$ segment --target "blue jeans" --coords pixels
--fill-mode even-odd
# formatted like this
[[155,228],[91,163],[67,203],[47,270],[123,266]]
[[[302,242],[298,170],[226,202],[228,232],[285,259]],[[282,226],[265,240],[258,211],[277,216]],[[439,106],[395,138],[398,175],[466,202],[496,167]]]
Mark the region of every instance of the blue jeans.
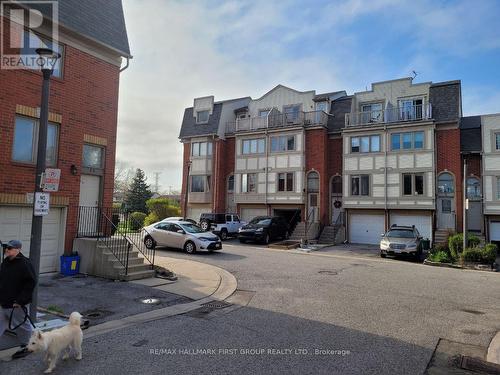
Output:
[[[14,331],[21,345],[27,345],[31,336],[33,329],[29,320],[28,319]],[[9,329],[9,322],[10,316],[12,312],[12,308],[4,308],[0,307],[0,336],[3,335],[6,330]],[[14,309],[11,325],[13,329],[24,320],[25,316],[24,310],[19,307]],[[26,306],[29,315],[30,308],[29,305]]]

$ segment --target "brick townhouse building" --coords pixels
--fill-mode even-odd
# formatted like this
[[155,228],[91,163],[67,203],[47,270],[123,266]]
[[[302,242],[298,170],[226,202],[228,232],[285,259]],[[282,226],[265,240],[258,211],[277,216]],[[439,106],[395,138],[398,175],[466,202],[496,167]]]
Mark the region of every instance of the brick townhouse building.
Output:
[[[59,36],[57,44],[50,40],[50,33],[44,34],[43,26],[35,31],[27,29],[20,33],[30,43],[30,47],[46,45],[59,51],[62,55],[51,78],[47,151],[47,167],[58,168],[62,171],[59,191],[51,194],[49,215],[44,217],[41,254],[41,272],[57,271],[59,255],[71,252],[73,240],[78,232],[78,206],[111,206],[112,201],[115,154],[119,81],[122,62],[131,58],[121,0],[95,1],[66,0],[58,2]],[[41,72],[36,70],[0,70],[0,184],[0,240],[21,239],[25,254],[29,252],[32,210],[30,193],[34,191],[36,151],[42,78]],[[9,29],[9,12],[0,20],[4,26],[3,41],[7,42],[11,37]],[[45,18],[44,22],[49,22],[49,15],[40,9]]]
[[[287,219],[310,223],[310,236],[333,237],[338,241],[345,239],[354,243],[378,243],[380,234],[393,224],[416,225],[422,235],[434,241],[443,241],[449,233],[463,230],[463,162],[467,161],[468,221],[472,230],[485,235],[493,226],[500,240],[500,204],[493,206],[483,203],[482,186],[486,189],[485,199],[492,198],[500,188],[492,175],[485,184],[482,176],[500,171],[483,160],[483,151],[498,156],[483,144],[494,142],[484,140],[481,122],[498,125],[497,116],[462,117],[461,81],[414,83],[411,77],[373,83],[370,90],[347,95],[345,91],[318,94],[314,91],[301,92],[279,85],[258,99],[248,97],[216,102],[213,96],[194,99],[193,106],[185,110],[179,137],[184,147],[182,199],[186,207],[186,216],[198,220],[201,212],[236,212],[246,221],[257,215],[280,215]],[[489,221],[482,220],[485,214],[491,214]],[[497,139],[493,130],[488,139]],[[500,150],[500,131],[497,145]]]

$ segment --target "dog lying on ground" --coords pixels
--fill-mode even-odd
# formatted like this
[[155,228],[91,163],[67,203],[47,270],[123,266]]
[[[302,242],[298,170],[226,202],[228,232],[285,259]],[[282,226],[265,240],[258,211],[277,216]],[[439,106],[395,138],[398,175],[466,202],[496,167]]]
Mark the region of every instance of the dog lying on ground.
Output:
[[75,352],[75,357],[78,361],[82,359],[82,351],[81,347],[83,336],[82,331],[80,327],[82,315],[77,312],[72,312],[69,318],[69,323],[64,327],[43,333],[39,331],[34,332],[27,347],[30,352],[46,352],[45,359],[48,363],[48,367],[45,371],[45,373],[51,373],[55,367],[59,355],[64,351],[63,359],[68,359],[72,350]]

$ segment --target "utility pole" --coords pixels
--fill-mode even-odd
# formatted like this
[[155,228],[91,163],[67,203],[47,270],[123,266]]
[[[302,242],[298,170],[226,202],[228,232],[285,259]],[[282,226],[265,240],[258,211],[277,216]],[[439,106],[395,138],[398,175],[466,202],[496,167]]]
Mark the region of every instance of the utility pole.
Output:
[[162,173],[160,172],[156,172],[154,173],[155,177],[155,192],[158,193],[159,191],[159,175]]
[[463,250],[465,250],[467,246],[467,212],[468,208],[467,189],[467,163],[466,156],[464,156],[463,175]]
[[[40,58],[43,77],[40,113],[40,118],[38,130],[37,157],[36,168],[34,198],[32,223],[31,227],[30,248],[29,258],[38,279],[40,268],[41,246],[43,219],[41,215],[36,213],[36,201],[37,193],[43,192],[42,179],[46,166],[46,159],[47,137],[49,107],[48,109],[50,90],[50,78],[53,72],[53,68],[57,61],[62,55],[49,49],[45,48],[39,48],[36,51]],[[30,311],[30,317],[35,323],[37,313],[38,291],[38,282],[33,290],[32,301]]]

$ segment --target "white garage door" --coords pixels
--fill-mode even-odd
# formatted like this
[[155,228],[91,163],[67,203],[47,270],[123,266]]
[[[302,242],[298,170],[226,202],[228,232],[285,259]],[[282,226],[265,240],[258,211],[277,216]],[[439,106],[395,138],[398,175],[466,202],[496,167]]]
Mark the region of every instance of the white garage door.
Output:
[[429,238],[432,242],[432,220],[430,215],[409,215],[398,213],[391,213],[390,218],[390,224],[392,225],[394,224],[406,226],[410,226],[415,225],[415,226],[423,238]]
[[211,207],[209,206],[205,206],[207,207],[188,207],[187,214],[187,218],[194,220],[199,223],[201,213],[211,213],[212,211]]
[[489,233],[490,241],[500,241],[500,222],[490,222],[489,225]]
[[384,231],[384,214],[368,214],[354,213],[350,215],[349,223],[350,243],[371,244],[380,244],[381,235]]
[[242,220],[248,222],[255,217],[260,216],[266,216],[268,215],[267,210],[267,208],[242,208],[241,211],[241,215],[240,215]]
[[[64,229],[62,228],[63,216],[63,209],[59,208],[51,208],[49,215],[43,217],[42,239],[41,248],[40,272],[58,272],[59,256],[63,254],[64,242]],[[0,209],[0,241],[5,242],[14,239],[22,240],[23,247],[22,252],[25,256],[29,257],[31,231],[32,211],[31,207],[2,206]]]

